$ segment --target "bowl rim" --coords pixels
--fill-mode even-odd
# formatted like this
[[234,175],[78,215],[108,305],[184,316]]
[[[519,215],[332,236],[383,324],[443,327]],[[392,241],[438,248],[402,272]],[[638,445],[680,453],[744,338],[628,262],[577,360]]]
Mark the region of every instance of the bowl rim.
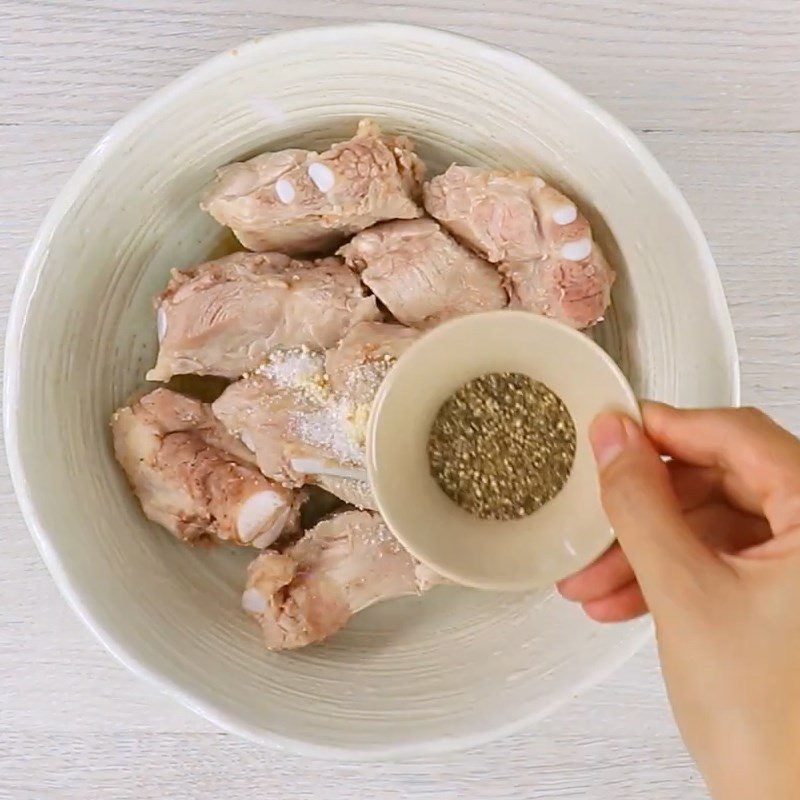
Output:
[[136,656],[128,645],[94,619],[89,603],[82,598],[80,584],[66,571],[35,506],[29,489],[28,472],[16,429],[19,402],[22,341],[28,310],[45,262],[49,245],[64,213],[79,199],[92,179],[124,141],[173,98],[225,69],[239,54],[265,52],[278,45],[301,44],[350,36],[379,35],[405,44],[414,41],[443,48],[468,48],[477,56],[502,64],[510,72],[531,75],[569,104],[578,107],[622,141],[679,216],[697,249],[717,318],[727,340],[726,347],[731,359],[732,385],[728,387],[731,405],[739,405],[740,379],[738,354],[730,315],[718,270],[704,235],[685,198],[655,158],[633,132],[589,98],[528,57],[469,36],[411,24],[372,22],[300,28],[266,35],[230,48],[200,63],[143,100],[108,129],[60,190],[36,233],[21,270],[9,312],[4,355],[3,428],[11,480],[25,522],[45,564],[64,598],[102,645],[130,671],[221,728],[255,742],[312,757],[350,761],[379,761],[393,758],[441,754],[478,746],[526,729],[619,668],[652,637],[652,625],[645,621],[630,623],[641,628],[614,655],[582,681],[559,692],[535,711],[480,732],[406,742],[372,748],[357,748],[322,745],[267,732],[218,708],[213,699],[189,690]]

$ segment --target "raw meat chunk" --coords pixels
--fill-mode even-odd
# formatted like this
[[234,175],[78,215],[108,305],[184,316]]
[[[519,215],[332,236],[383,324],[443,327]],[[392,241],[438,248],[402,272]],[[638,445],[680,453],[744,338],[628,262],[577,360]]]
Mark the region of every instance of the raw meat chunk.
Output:
[[317,483],[348,502],[365,507],[375,507],[369,491],[365,490],[364,447],[368,417],[376,391],[396,359],[418,336],[417,332],[399,325],[365,322],[354,327],[337,346],[324,353],[306,348],[273,352],[265,364],[229,387],[213,405],[214,412],[230,432],[253,448],[260,468],[267,476],[291,486],[307,482]]
[[[357,428],[365,431],[371,407],[378,389],[386,375],[396,361],[419,337],[419,331],[397,324],[363,322],[351,329],[336,347],[327,351],[325,364],[329,385],[335,395],[348,401],[353,409],[351,417]],[[359,509],[377,510],[377,505],[370,488],[369,481],[331,475],[316,474],[311,479],[319,486]]]
[[500,269],[509,279],[512,298],[511,307],[517,307],[553,318],[578,329],[584,329],[602,320],[610,303],[614,274],[598,247],[593,245],[591,257],[581,262],[550,258],[535,262],[507,262],[500,265]]
[[555,253],[559,247],[592,236],[588,223],[571,201],[539,177],[527,172],[508,172],[453,165],[445,173],[434,178],[424,186],[425,209],[454,235],[492,263],[537,260]]
[[129,480],[146,516],[164,527],[181,540],[190,543],[217,539],[267,548],[288,527],[297,522],[298,511],[295,493],[268,480],[258,471],[248,450],[227,433],[206,404],[165,389],[158,389],[114,413],[111,421],[115,454]]
[[424,188],[426,210],[460,240],[491,262],[499,264],[502,272],[508,276],[512,305],[550,316],[578,328],[584,328],[600,320],[609,303],[614,274],[593,241],[589,224],[572,201],[532,173],[498,171],[453,165],[443,174],[432,179]]
[[309,481],[309,475],[320,472],[347,477],[364,478],[362,448],[352,437],[348,419],[348,409],[342,404],[334,403],[324,370],[324,353],[303,348],[273,352],[265,364],[229,386],[213,405],[213,412],[230,433],[240,438],[254,453],[261,471],[270,478],[290,486],[299,486]]
[[415,560],[394,538],[379,515],[360,511],[340,513],[316,525],[298,542],[281,553],[267,551],[249,565],[247,584],[242,600],[243,608],[259,622],[267,648],[278,650],[298,648],[324,639],[341,629],[355,613],[377,602],[406,595],[420,594],[442,579]]
[[407,137],[383,135],[374,121],[362,120],[354,137],[321,153],[295,149],[263,154],[245,162],[232,164],[220,169],[201,206],[219,222],[230,227],[244,246],[255,251],[275,250],[292,254],[321,252],[334,249],[349,235],[386,219],[408,219],[422,216],[418,204],[425,167],[413,150],[413,144]]
[[508,299],[497,270],[476,255],[460,245],[433,220],[426,219],[387,222],[363,231],[338,251],[349,265],[360,272],[362,280],[386,306],[395,318],[403,324],[421,328],[430,327],[449,318],[506,307]]
[[314,262],[298,261],[277,253],[256,254],[240,252],[201,265],[187,272],[174,271],[166,289],[156,300],[160,348],[156,365],[148,374],[148,380],[165,381],[175,374],[196,373],[236,378],[259,365],[272,348],[304,345],[321,348],[331,347],[357,322],[381,318],[374,297],[366,296],[357,276],[337,258],[326,258]]
[[348,397],[353,403],[371,404],[380,385],[391,366],[420,336],[419,331],[401,325],[377,322],[363,322],[353,327],[343,338],[337,346],[326,351],[325,368],[332,391],[340,396]]

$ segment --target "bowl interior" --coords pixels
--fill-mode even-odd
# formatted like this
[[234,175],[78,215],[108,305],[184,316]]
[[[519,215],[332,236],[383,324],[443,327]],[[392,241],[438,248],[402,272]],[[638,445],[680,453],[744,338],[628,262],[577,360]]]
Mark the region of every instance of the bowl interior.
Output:
[[157,349],[150,297],[164,286],[169,272],[233,249],[230,236],[197,208],[201,191],[219,165],[274,147],[316,147],[351,135],[359,116],[368,115],[393,130],[411,133],[434,170],[450,162],[535,168],[581,203],[619,274],[612,313],[596,334],[641,395],[695,406],[735,400],[736,364],[729,323],[717,276],[704,241],[681,198],[645,151],[610,119],[530,62],[472,41],[428,30],[397,26],[357,26],[280,34],[226,53],[165,89],[107,134],[59,197],[34,244],[15,302],[7,344],[6,431],[16,488],[36,541],[65,594],[108,646],[131,667],[170,689],[190,706],[242,734],[318,754],[380,755],[446,749],[474,743],[534,719],[623,661],[641,639],[647,622],[608,627],[594,625],[548,590],[510,595],[443,587],[422,600],[409,599],[371,608],[327,644],[286,655],[262,650],[256,628],[238,609],[247,553],[223,548],[190,550],[144,520],[111,455],[108,416],[141,383]]

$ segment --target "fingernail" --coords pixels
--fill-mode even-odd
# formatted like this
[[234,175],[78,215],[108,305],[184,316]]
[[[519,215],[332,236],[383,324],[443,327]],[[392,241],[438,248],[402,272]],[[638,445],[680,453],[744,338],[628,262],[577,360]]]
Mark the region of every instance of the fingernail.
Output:
[[621,453],[636,434],[637,428],[634,422],[626,416],[616,413],[603,413],[596,418],[590,428],[589,435],[596,462],[601,469],[605,468]]

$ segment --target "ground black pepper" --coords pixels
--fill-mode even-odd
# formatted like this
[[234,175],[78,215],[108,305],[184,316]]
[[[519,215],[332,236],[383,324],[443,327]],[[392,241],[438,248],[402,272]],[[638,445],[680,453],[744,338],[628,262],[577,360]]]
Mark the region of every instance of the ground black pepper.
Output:
[[468,382],[447,399],[438,412],[430,432],[428,450],[431,473],[444,492],[461,507],[483,519],[506,520],[528,516],[557,495],[568,479],[575,458],[576,436],[574,422],[562,400],[546,386],[521,373],[488,373]]

